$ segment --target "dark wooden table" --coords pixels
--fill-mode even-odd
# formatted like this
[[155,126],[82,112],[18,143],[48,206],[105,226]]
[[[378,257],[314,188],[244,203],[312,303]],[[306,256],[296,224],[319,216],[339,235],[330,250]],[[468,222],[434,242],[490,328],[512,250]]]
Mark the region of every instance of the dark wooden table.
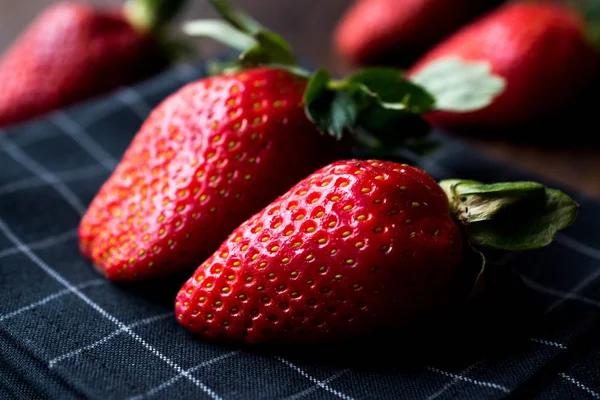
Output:
[[[352,0],[236,0],[238,4],[268,27],[284,35],[294,48],[296,54],[314,65],[321,65],[327,67],[334,73],[346,73],[350,68],[338,59],[332,49],[330,36],[337,20]],[[535,146],[498,141],[468,139],[471,143],[492,156],[512,163],[540,176],[563,182],[592,196],[600,198],[600,150],[594,147],[574,149],[562,148],[542,148]],[[0,50],[4,50],[9,43],[44,6],[50,4],[53,0],[0,0],[0,7],[3,11],[0,15]],[[206,0],[194,0],[184,19],[200,17],[215,17],[214,12],[210,8]],[[198,41],[206,55],[214,54],[222,49],[218,46],[208,41]],[[94,0],[95,3],[106,3],[117,0]]]

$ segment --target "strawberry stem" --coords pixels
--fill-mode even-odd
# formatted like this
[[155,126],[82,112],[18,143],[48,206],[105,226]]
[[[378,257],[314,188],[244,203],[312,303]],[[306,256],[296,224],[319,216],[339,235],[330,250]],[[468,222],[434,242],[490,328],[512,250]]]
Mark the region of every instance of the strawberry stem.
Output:
[[225,21],[219,20],[213,20],[208,19],[204,20],[194,21],[185,24],[183,27],[183,31],[190,36],[201,37],[210,37],[221,43],[225,44],[230,47],[239,51],[244,52],[258,44],[256,40],[244,32],[240,31]]
[[124,5],[124,12],[131,24],[141,31],[155,33],[159,32],[175,18],[182,10],[187,3],[187,0],[127,0]]
[[514,182],[487,184],[466,180],[445,180],[439,183],[449,198],[450,210],[456,221],[463,226],[466,235],[471,245],[478,247],[514,251],[528,250],[541,248],[550,244],[558,231],[572,224],[578,213],[578,204],[562,192],[535,182]]
[[250,35],[253,35],[260,31],[265,30],[265,29],[260,23],[244,12],[231,6],[228,0],[209,0],[210,2],[224,20],[238,30]]

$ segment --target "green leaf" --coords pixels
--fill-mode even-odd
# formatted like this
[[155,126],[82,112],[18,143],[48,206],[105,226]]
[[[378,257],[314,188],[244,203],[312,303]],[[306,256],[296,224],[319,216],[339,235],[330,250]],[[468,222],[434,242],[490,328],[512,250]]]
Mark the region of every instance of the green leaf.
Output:
[[434,107],[435,99],[422,87],[412,82],[404,77],[401,70],[389,68],[369,68],[360,71],[351,76],[348,81],[352,83],[358,83],[365,86],[364,90],[376,99],[381,108],[393,110],[405,110],[412,113],[420,113],[431,111]]
[[465,62],[457,58],[445,58],[430,63],[415,74],[411,76],[411,80],[432,94],[436,101],[436,110],[459,112],[469,112],[484,108],[491,104],[495,98],[504,91],[506,85],[504,79],[491,73],[490,64],[483,62],[471,63]]
[[551,243],[557,232],[572,224],[578,213],[578,205],[567,195],[557,190],[548,188],[536,182],[516,182],[489,184],[483,184],[473,181],[449,180],[439,182],[449,198],[451,213],[465,227],[465,231],[471,244],[484,247],[515,251],[534,249],[544,247]]
[[304,98],[306,106],[305,110],[308,117],[319,129],[331,135],[337,139],[341,139],[345,131],[353,129],[355,125],[364,101],[364,94],[359,86],[348,87],[343,90],[332,90],[329,88],[330,78],[326,70],[320,68],[309,81]]
[[420,152],[426,149],[417,140],[429,134],[431,127],[418,115],[434,109],[435,99],[421,87],[406,79],[401,70],[390,68],[369,68],[357,72],[346,81],[338,82],[337,85],[342,88],[354,88],[362,92],[362,104],[356,125],[367,132],[384,147],[389,150],[378,149],[377,152],[394,151],[398,148],[402,147]]
[[473,242],[485,246],[514,251],[534,249],[549,245],[558,231],[570,225],[577,216],[578,208],[565,194],[556,190],[546,190],[546,198],[544,203],[539,202],[540,209],[536,210],[529,207],[530,213],[521,212],[512,212],[516,216],[520,216],[517,226],[510,223],[506,218],[501,216],[495,221],[487,221],[472,225],[468,230],[469,236]]
[[305,104],[310,104],[314,102],[328,90],[328,83],[330,80],[330,76],[327,70],[323,68],[316,71],[309,80],[304,95],[304,100]]
[[305,96],[306,114],[322,130],[339,139],[346,132],[353,133],[356,140],[358,131],[364,131],[364,136],[369,138],[361,144],[374,143],[373,147],[396,146],[407,145],[407,139],[422,137],[429,133],[430,127],[417,114],[433,109],[434,102],[432,97],[425,91],[403,77],[400,69],[372,68],[359,71],[346,80],[332,80],[325,70],[318,70],[309,81]]
[[408,139],[412,140],[415,148],[422,146],[417,141],[423,141],[430,133],[432,129],[430,125],[419,115],[406,112],[394,111],[377,107],[367,107],[361,114],[357,124],[361,129],[366,131],[375,137],[384,147],[409,147]]
[[228,23],[222,20],[201,20],[188,22],[183,25],[183,31],[188,35],[198,37],[205,37],[213,39],[232,48],[243,52],[255,47],[258,43],[253,37],[240,31]]
[[257,44],[243,53],[239,58],[242,62],[254,65],[267,64],[296,65],[296,59],[288,43],[279,35],[269,31],[262,30],[255,33],[252,37],[256,40]]
[[218,12],[222,18],[238,30],[252,36],[265,28],[262,25],[247,14],[231,6],[228,0],[208,0]]

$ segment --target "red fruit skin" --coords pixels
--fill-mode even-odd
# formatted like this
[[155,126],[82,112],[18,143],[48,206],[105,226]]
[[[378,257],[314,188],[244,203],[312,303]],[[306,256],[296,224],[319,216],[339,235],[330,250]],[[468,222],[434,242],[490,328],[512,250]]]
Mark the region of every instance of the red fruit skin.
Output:
[[354,64],[364,65],[386,59],[403,61],[422,53],[451,33],[483,12],[499,4],[501,0],[357,0],[342,17],[335,28],[333,39],[335,49],[342,58]]
[[0,126],[9,126],[112,90],[118,87],[139,81],[161,70],[166,64],[166,59],[162,56],[154,39],[146,34],[135,30],[125,18],[120,8],[102,10],[90,4],[70,2],[60,2],[43,11],[3,55],[0,62]]
[[149,279],[195,267],[212,253],[234,228],[304,177],[337,157],[339,143],[333,138],[320,133],[307,118],[301,105],[306,82],[286,72],[274,69],[258,68],[235,75],[208,78],[187,85],[172,95],[154,110],[138,132],[117,168],[91,203],[79,226],[80,246],[83,254],[93,260],[98,269],[110,279],[116,281]]
[[422,170],[392,162],[345,160],[328,165],[300,182],[236,229],[213,255],[201,264],[177,295],[175,309],[178,322],[191,332],[209,338],[220,338],[248,343],[297,342],[338,340],[369,333],[379,328],[404,325],[428,312],[438,310],[450,301],[455,275],[462,258],[462,240],[460,230],[449,215],[447,198],[436,182]]
[[598,72],[598,54],[586,39],[583,21],[579,16],[567,7],[558,4],[534,3],[509,4],[464,28],[430,51],[408,71],[408,76],[414,74],[429,63],[445,57],[458,57],[466,61],[490,62],[492,72],[506,79],[506,89],[487,107],[471,113],[434,112],[425,117],[433,125],[452,130],[517,126],[553,112],[559,112],[582,92]]

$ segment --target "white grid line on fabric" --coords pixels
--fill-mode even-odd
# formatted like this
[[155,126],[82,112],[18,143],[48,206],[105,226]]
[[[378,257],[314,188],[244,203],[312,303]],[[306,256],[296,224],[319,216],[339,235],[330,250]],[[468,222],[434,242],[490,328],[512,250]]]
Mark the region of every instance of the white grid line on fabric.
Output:
[[577,294],[583,290],[598,278],[600,277],[600,266],[596,271],[588,276],[580,282],[574,287],[570,290],[561,298],[557,300],[551,305],[548,308],[544,313],[548,313],[555,309],[564,303],[567,299],[572,298],[578,298],[576,297],[585,298]]
[[104,317],[121,328],[125,327],[125,331],[135,340],[139,342],[144,348],[167,364],[178,372],[183,373],[186,378],[199,387],[212,398],[215,400],[221,400],[219,396],[204,384],[197,379],[186,373],[182,368],[136,334],[123,323],[106,311],[75,287],[73,285],[40,259],[27,247],[23,243],[10,229],[0,217],[0,229],[13,244],[21,249],[22,252],[26,255],[51,277],[60,283],[71,291],[85,303]]
[[85,150],[103,166],[106,170],[111,171],[115,168],[118,162],[101,146],[87,134],[82,126],[73,119],[65,112],[57,112],[51,116],[51,121],[66,134],[71,137]]
[[557,242],[564,246],[573,250],[580,254],[588,257],[593,259],[600,260],[600,250],[578,241],[572,238],[561,233],[557,233],[555,238]]
[[[37,176],[29,178],[21,179],[17,181],[6,184],[0,187],[0,196],[11,194],[20,190],[24,190],[47,185],[52,178],[51,176],[46,175],[44,179]],[[75,170],[53,173],[62,183],[91,178],[102,174],[106,172],[104,168],[98,165],[95,165]]]
[[559,373],[559,377],[560,376],[574,385],[580,389],[586,392],[590,395],[595,398],[600,398],[600,394],[591,389],[574,378],[564,373]]
[[430,371],[446,376],[458,379],[459,380],[471,383],[479,386],[486,387],[494,389],[501,391],[505,393],[510,393],[510,389],[504,386],[495,383],[478,380],[466,377],[462,375],[449,372],[436,368],[429,366],[424,367]]
[[[63,126],[59,125],[56,120],[52,122],[61,129],[57,130],[45,130],[40,134],[30,135],[22,135],[12,139],[19,147],[24,147],[55,137],[61,136],[65,134]],[[105,104],[111,103],[114,105],[106,110],[101,114],[94,114],[92,119],[84,121],[85,125],[92,125],[102,120],[107,118],[118,110],[123,103],[122,101],[118,101],[115,97],[116,96],[106,97]],[[51,119],[56,117],[61,114],[66,115],[66,111],[57,111],[49,116]],[[114,159],[111,158],[102,162],[102,164],[110,164],[114,163]],[[82,124],[74,122],[76,126],[75,127],[77,130],[77,125],[84,131]],[[67,116],[68,119],[72,120],[73,119]]]
[[[595,306],[600,308],[600,301],[576,294],[577,293],[572,293],[550,288],[541,284],[522,274],[519,274],[524,283],[529,287],[539,292],[544,293],[567,300],[574,300]],[[553,310],[555,307],[551,310],[552,305],[547,308],[544,314],[546,314]]]
[[125,327],[121,327],[93,343],[68,352],[54,358],[49,361],[49,368],[53,368],[58,363],[67,359],[71,358],[84,352],[93,349],[115,337],[125,332],[127,328],[131,329],[140,326],[146,325],[173,316],[173,312],[167,312],[135,322]]
[[57,192],[61,194],[66,201],[78,212],[80,216],[84,215],[86,208],[78,197],[63,183],[58,178],[55,174],[49,171],[27,155],[9,139],[5,137],[1,143],[6,152],[18,162],[22,164],[24,168],[29,170],[53,187],[54,187]]
[[561,343],[538,338],[530,338],[531,341],[535,343],[542,344],[548,346],[555,347],[562,350],[568,350],[567,346]]
[[151,112],[153,108],[149,105],[139,92],[134,89],[130,87],[131,88],[122,89],[117,93],[116,98],[129,107],[140,119],[140,120],[145,121]]
[[96,108],[93,114],[90,115],[89,118],[83,118],[79,117],[78,124],[83,127],[91,126],[96,124],[101,121],[110,120],[111,116],[118,111],[121,106],[122,108],[122,102],[116,99],[115,96],[109,96],[104,99],[103,103],[96,104],[97,108],[100,104],[100,109]]
[[347,400],[353,400],[353,398],[332,388],[323,382],[312,376],[291,362],[280,357],[275,357],[275,358],[288,366],[296,371],[301,375],[309,380],[316,385],[332,394],[333,394],[342,399]]
[[[183,374],[177,374],[168,380],[159,385],[151,389],[145,393],[128,398],[128,400],[136,400],[152,396],[170,386],[182,378],[183,378]],[[186,370],[187,373],[192,373],[200,369],[209,365],[230,357],[239,353],[239,351],[232,351],[227,353],[217,356],[213,358]]]
[[[573,300],[600,307],[600,301],[596,300],[577,294],[580,291],[586,287],[600,276],[600,268],[596,272],[588,276],[568,292],[548,287],[534,280],[523,274],[519,274],[520,277],[528,287],[536,291],[554,296],[559,298],[544,311],[544,314],[548,314],[562,304],[567,300]],[[516,257],[510,252],[505,258],[494,264],[500,267]]]
[[[427,398],[427,400],[432,400],[440,396],[444,393],[451,387],[461,381],[463,381],[461,377],[465,377],[474,367],[480,364],[482,360],[479,360],[469,366],[463,370],[455,377],[449,382],[445,385],[439,390]],[[530,338],[530,341],[545,345],[558,348],[563,350],[567,350],[566,346],[560,343],[537,338]]]
[[54,130],[45,130],[41,131],[41,134],[32,135],[30,134],[19,135],[13,138],[12,139],[16,145],[21,146],[19,147],[24,147],[49,139],[60,136],[64,133]]
[[[35,242],[25,245],[29,248],[33,250],[48,248],[75,238],[78,236],[78,229],[74,229],[67,232],[54,236],[46,238],[40,241]],[[18,254],[22,253],[17,246],[0,251],[0,259],[11,255]]]
[[[56,299],[71,293],[70,289],[63,289],[40,300],[23,307],[11,312],[0,316],[0,322],[14,317],[22,313],[37,307],[48,303]],[[103,279],[98,279],[90,281],[78,285],[74,285],[74,287],[80,290],[90,287],[95,286],[99,286],[107,284],[107,281]]]
[[478,361],[463,369],[459,374],[437,391],[428,397],[427,400],[434,400],[440,396],[453,386],[458,383],[464,381],[459,378],[465,376],[482,361]]
[[[305,396],[321,388],[318,384],[308,388],[301,392],[286,398],[283,400],[296,400]],[[340,377],[346,373],[350,371],[350,369],[345,369],[338,372],[326,379],[321,382],[326,385],[327,385]]]

